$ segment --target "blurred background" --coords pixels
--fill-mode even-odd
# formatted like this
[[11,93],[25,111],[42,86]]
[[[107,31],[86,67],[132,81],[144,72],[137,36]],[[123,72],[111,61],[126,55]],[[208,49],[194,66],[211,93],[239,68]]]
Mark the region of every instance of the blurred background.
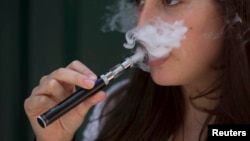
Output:
[[[38,83],[41,77],[60,67],[65,66],[74,60],[80,60],[91,68],[95,73],[100,74],[104,73],[114,65],[122,61],[129,52],[121,46],[125,40],[123,34],[117,32],[103,33],[101,29],[105,22],[106,6],[112,4],[114,0],[60,0],[0,0],[0,54],[1,60],[0,76],[1,80],[0,97],[0,119],[0,141],[14,141],[18,140],[27,141],[33,141],[33,133],[27,118],[24,112],[23,104],[25,99],[29,96],[32,90]],[[81,138],[81,128],[76,135],[79,141]]]

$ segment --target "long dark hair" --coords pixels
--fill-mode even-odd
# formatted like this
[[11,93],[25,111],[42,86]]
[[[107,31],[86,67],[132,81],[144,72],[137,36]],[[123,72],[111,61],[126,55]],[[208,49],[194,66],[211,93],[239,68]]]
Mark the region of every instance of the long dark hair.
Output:
[[[183,122],[185,113],[185,100],[180,86],[160,86],[154,83],[149,73],[139,70],[135,70],[128,85],[123,88],[126,89],[126,94],[122,95],[118,92],[110,97],[102,113],[103,126],[96,141],[150,141],[154,140],[161,141],[166,141],[170,136],[176,132]],[[220,80],[220,86],[219,84],[220,93],[219,102],[216,108],[208,111],[210,115],[207,120],[203,125],[203,129],[200,133],[200,137],[211,117],[215,115],[215,123],[224,124],[250,124],[250,45],[249,41],[250,37],[250,0],[217,0],[222,9],[225,25],[224,30],[223,59],[222,68],[223,74]],[[241,17],[236,22],[235,17]],[[112,102],[112,106],[108,104]]]

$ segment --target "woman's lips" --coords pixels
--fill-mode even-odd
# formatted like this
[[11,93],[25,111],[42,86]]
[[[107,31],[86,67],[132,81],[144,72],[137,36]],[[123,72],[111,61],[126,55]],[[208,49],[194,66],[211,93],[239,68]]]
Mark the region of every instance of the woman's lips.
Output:
[[168,58],[169,57],[162,57],[164,58],[150,59],[148,61],[148,65],[153,66],[159,66],[166,62]]

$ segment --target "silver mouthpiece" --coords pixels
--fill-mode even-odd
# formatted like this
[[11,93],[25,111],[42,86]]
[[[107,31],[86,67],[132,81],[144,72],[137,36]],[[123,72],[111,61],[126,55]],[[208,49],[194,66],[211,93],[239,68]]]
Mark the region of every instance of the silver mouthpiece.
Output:
[[125,61],[115,66],[111,69],[110,70],[109,72],[103,75],[101,75],[101,77],[104,81],[106,85],[110,82],[109,81],[116,78],[126,70],[134,66],[134,64],[138,62],[139,61],[143,60],[144,56],[145,56],[145,52],[140,48],[137,48],[136,53],[132,56],[130,57],[125,59]]

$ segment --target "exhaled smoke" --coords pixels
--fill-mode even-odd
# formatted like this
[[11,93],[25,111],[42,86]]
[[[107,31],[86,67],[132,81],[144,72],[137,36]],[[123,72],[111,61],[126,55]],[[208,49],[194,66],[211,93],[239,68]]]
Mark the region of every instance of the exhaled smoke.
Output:
[[[150,21],[150,22],[141,27],[137,27],[133,29],[132,29],[126,33],[126,37],[127,43],[123,44],[125,48],[131,49],[135,47],[136,42],[138,42],[143,45],[147,53],[150,60],[153,60],[165,57],[167,57],[173,48],[179,48],[181,44],[181,39],[182,41],[185,37],[185,33],[187,32],[187,27],[184,26],[182,21],[177,21],[171,24],[166,22],[165,22],[159,18],[155,18],[151,20]],[[143,66],[143,70],[147,70],[146,64],[141,63],[140,66],[144,65]]]
[[[126,38],[127,42],[123,46],[129,49],[135,48],[137,42],[143,45],[145,51],[148,56],[148,58],[152,60],[168,56],[171,50],[174,48],[180,47],[180,43],[185,37],[185,33],[187,32],[187,28],[184,26],[182,21],[177,21],[173,23],[168,23],[162,20],[158,17],[153,18],[147,23],[140,27],[136,27],[138,16],[138,11],[136,6],[133,2],[126,0],[119,0],[119,2],[112,6],[108,7],[108,10],[113,13],[113,16],[108,16],[107,20],[107,24],[103,27],[103,31],[117,31],[126,33]],[[147,63],[142,61],[138,63],[141,68],[146,71],[149,71]]]
[[136,5],[130,0],[119,0],[118,2],[111,6],[106,7],[109,12],[110,13],[106,15],[106,24],[102,27],[102,31],[104,32],[113,31],[117,31],[125,33],[126,32],[136,26],[137,21],[138,17],[138,14]]

